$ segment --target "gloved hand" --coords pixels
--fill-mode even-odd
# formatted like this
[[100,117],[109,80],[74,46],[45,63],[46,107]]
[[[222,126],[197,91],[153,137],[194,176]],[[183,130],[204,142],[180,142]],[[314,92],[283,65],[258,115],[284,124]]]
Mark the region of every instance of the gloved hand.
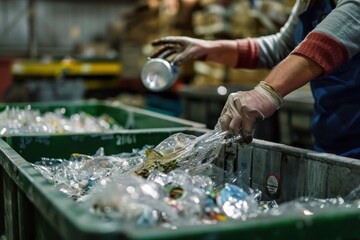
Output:
[[152,54],[149,58],[154,58],[159,57],[166,58],[174,54],[174,56],[170,62],[177,65],[180,65],[188,61],[196,60],[205,61],[213,61],[230,65],[234,65],[237,60],[237,44],[235,41],[227,40],[217,40],[215,41],[198,39],[182,36],[169,36],[153,41],[152,44],[155,47],[159,47],[159,49]]
[[247,91],[242,91],[230,94],[220,116],[219,121],[220,126],[223,131],[228,131],[229,134],[233,135],[240,134],[245,142],[246,143],[250,143],[253,138],[253,133],[257,123],[261,120],[271,116],[283,103],[283,98],[273,87],[262,80],[253,90]]
[[151,44],[156,47],[161,47],[149,57],[153,58],[161,56],[165,58],[171,55],[176,54],[171,63],[179,65],[187,61],[194,60],[201,60],[205,61],[210,48],[211,48],[211,41],[209,41],[187,37],[179,36],[179,37],[176,36],[172,37],[166,37],[156,40]]

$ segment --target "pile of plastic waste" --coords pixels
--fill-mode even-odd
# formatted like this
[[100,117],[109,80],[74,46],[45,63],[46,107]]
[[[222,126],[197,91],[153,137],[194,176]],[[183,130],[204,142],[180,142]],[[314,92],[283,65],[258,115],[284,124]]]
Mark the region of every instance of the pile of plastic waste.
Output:
[[66,109],[62,108],[56,109],[52,112],[50,111],[43,113],[36,109],[32,109],[30,105],[23,108],[7,106],[0,114],[0,135],[30,134],[45,133],[51,134],[54,133],[60,134],[70,132],[78,133],[89,132],[102,132],[121,129],[122,127],[112,118],[106,114],[96,117],[84,112],[75,113],[70,116],[66,116]]
[[157,226],[174,229],[184,226],[203,224],[212,224],[223,221],[244,221],[252,218],[274,216],[292,213],[308,215],[314,214],[320,209],[331,207],[359,207],[360,188],[356,189],[346,198],[319,199],[313,198],[302,198],[278,205],[275,201],[262,201],[262,191],[253,189],[240,181],[241,172],[230,173],[216,166],[212,162],[217,156],[222,145],[239,139],[226,139],[225,134],[215,130],[199,137],[181,133],[175,134],[166,139],[155,147],[145,146],[141,149],[134,149],[133,152],[106,156],[102,148],[93,156],[73,154],[69,160],[44,158],[33,166],[62,191],[90,209],[94,213],[107,220],[116,221],[120,224],[141,227],[153,227]]

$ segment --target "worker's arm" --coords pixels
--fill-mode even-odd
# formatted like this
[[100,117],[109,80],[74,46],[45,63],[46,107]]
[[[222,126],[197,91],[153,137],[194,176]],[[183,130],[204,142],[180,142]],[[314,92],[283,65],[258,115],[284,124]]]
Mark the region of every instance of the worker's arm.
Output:
[[182,36],[168,36],[156,40],[151,43],[155,47],[160,47],[149,57],[154,58],[158,57],[167,58],[174,64],[180,65],[186,62],[191,61],[197,60],[202,61],[211,61],[230,66],[232,66],[236,63],[238,55],[237,47],[237,43],[232,40],[205,40],[193,38]]
[[[315,81],[318,76],[329,74],[343,64],[349,59],[360,51],[360,2],[357,0],[338,0],[335,9],[322,20],[290,54],[278,64],[274,61],[275,66],[266,79],[251,91],[234,93],[230,95],[225,105],[219,120],[222,129],[234,134],[240,133],[248,143],[252,140],[253,132],[258,121],[270,116],[281,106],[283,97],[298,88],[310,81]],[[260,39],[251,39],[257,41],[259,61],[261,62],[262,57],[267,56],[266,51],[266,43],[271,43],[276,36],[273,36]],[[247,62],[240,61],[240,67]],[[275,49],[269,47],[270,51]],[[267,62],[271,62],[268,58]]]
[[272,70],[265,80],[268,83],[278,91],[282,97],[297,89],[301,87],[310,81],[323,74],[324,71],[322,67],[316,63],[306,57],[299,55],[290,55],[286,58]]
[[[333,71],[355,55],[360,52],[360,0],[333,0],[336,4],[335,8],[316,26],[296,48],[290,49],[293,42],[295,27],[299,20],[298,16],[306,5],[303,5],[305,1],[298,0],[290,19],[278,34],[252,39],[252,41],[255,41],[258,48],[258,56],[256,68],[260,68],[264,67],[273,69],[282,59],[284,55],[289,53],[303,56],[311,60],[319,65],[324,69],[323,74],[325,75]],[[245,59],[244,61],[240,61],[239,67],[246,63]]]
[[323,73],[323,68],[308,58],[298,55],[290,55],[275,67],[264,81],[263,81],[252,90],[248,91],[241,91],[230,94],[224,107],[219,120],[222,130],[225,130],[232,134],[241,134],[246,142],[248,143],[252,141],[253,133],[256,126],[257,122],[271,116],[282,104],[284,96],[315,78]]
[[150,56],[151,58],[160,57],[166,58],[173,63],[180,65],[186,62],[195,60],[216,62],[222,64],[232,67],[241,68],[271,68],[277,64],[280,60],[284,58],[293,50],[295,46],[293,42],[293,33],[298,21],[297,15],[304,9],[302,0],[297,0],[290,17],[278,33],[259,38],[248,38],[233,40],[204,40],[181,36],[169,36],[158,39],[152,42],[152,45],[158,49]]

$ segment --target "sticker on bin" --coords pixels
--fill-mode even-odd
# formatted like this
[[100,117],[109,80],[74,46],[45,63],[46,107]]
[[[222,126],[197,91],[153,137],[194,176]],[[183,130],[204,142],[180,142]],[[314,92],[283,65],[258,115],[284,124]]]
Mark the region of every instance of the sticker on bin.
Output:
[[270,196],[274,197],[278,194],[279,190],[279,177],[272,173],[271,173],[267,175],[266,180],[266,191]]

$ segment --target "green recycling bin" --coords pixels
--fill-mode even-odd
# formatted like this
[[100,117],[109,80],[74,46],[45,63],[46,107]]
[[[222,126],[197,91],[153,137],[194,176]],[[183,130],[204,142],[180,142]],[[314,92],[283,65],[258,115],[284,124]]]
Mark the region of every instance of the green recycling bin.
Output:
[[[153,132],[140,131],[134,132],[124,132],[75,136],[71,135],[47,136],[12,136],[0,141],[0,195],[0,234],[7,239],[64,239],[205,239],[334,239],[360,239],[360,209],[348,208],[326,208],[313,215],[292,214],[255,218],[244,221],[230,221],[209,225],[182,227],[176,230],[157,228],[144,229],[138,228],[125,228],[114,222],[107,222],[90,213],[88,209],[77,203],[58,190],[30,165],[41,157],[66,158],[73,152],[92,154],[100,147],[104,147],[106,154],[118,153],[151,144],[155,145],[173,133],[166,130]],[[255,139],[252,144],[242,147],[236,144],[224,145],[218,158],[213,161],[216,165],[229,171],[242,171],[241,179],[251,187],[263,190],[264,199],[275,200],[280,203],[290,201],[302,196],[309,196],[321,198],[327,198],[346,195],[360,184],[360,162],[355,159],[345,158],[330,154],[323,154],[279,144]],[[195,135],[202,135],[207,129],[183,132]]]
[[[16,103],[0,104],[0,114],[5,112],[6,108],[13,109],[22,109],[29,108],[33,110],[39,111],[40,115],[46,113],[53,113],[60,110],[61,116],[68,117],[81,113],[92,117],[105,118],[110,125],[117,126],[117,128],[112,128],[101,130],[88,131],[76,132],[74,126],[73,130],[52,133],[37,131],[32,134],[30,130],[25,133],[15,133],[7,134],[6,127],[8,126],[0,124],[0,133],[2,137],[5,137],[15,135],[42,135],[46,136],[50,134],[58,135],[63,134],[85,134],[90,133],[114,132],[120,129],[133,130],[172,129],[179,131],[191,128],[205,128],[204,124],[191,121],[153,112],[135,107],[125,105],[117,101],[95,100],[85,100],[81,101],[50,102],[46,103],[41,102],[27,103]],[[33,119],[34,123],[37,119]],[[2,117],[6,118],[6,115]]]

